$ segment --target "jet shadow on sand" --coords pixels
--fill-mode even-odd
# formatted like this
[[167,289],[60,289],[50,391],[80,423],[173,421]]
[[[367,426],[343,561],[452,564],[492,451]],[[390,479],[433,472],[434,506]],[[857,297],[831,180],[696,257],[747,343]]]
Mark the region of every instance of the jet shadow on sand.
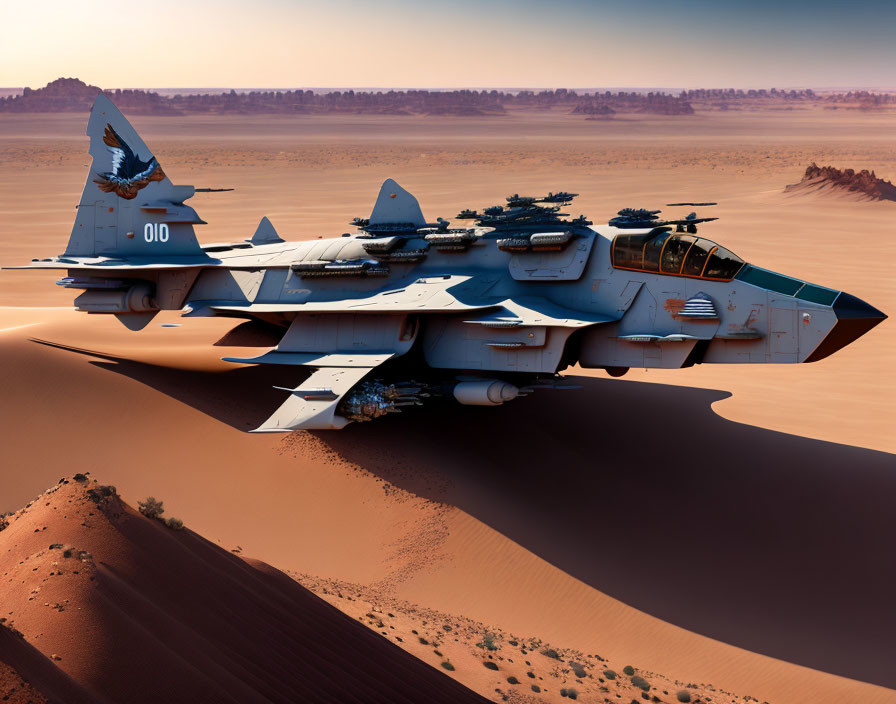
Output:
[[[670,623],[740,647],[821,670],[888,687],[896,687],[893,590],[896,562],[892,548],[896,466],[890,454],[790,435],[725,420],[714,413],[710,405],[730,395],[723,391],[582,377],[580,391],[542,391],[540,398],[495,409],[439,405],[335,432],[313,432],[340,456],[417,495],[455,505],[549,562],[600,591]],[[240,430],[251,427],[282,399],[282,391],[258,392],[283,382],[283,371],[262,366],[206,373],[153,365],[50,343],[42,343],[103,359],[92,364],[128,376]],[[389,448],[388,456],[368,451],[372,445]]]

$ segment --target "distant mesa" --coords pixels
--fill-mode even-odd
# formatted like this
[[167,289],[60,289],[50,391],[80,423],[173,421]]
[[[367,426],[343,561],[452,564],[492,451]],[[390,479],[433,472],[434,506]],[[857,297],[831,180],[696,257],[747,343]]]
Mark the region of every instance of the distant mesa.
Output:
[[826,193],[833,195],[850,196],[855,200],[870,201],[879,201],[883,200],[896,201],[896,187],[890,182],[877,177],[874,171],[847,169],[842,170],[831,166],[820,167],[813,162],[806,170],[801,182],[786,186],[785,192],[793,194]]

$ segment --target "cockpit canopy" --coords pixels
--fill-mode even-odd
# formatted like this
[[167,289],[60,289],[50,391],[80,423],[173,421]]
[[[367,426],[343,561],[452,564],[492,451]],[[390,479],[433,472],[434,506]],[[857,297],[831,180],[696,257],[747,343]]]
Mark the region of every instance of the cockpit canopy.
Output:
[[745,262],[730,251],[706,239],[687,234],[679,234],[664,229],[638,234],[620,234],[615,237],[612,244],[612,263],[615,268],[721,281],[728,281],[734,278]]

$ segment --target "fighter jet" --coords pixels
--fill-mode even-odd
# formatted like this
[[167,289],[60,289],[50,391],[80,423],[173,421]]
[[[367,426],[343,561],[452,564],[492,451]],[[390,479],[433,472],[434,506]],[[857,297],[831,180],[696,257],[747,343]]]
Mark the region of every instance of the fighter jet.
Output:
[[631,368],[682,368],[700,364],[755,364],[813,362],[826,358],[884,320],[886,315],[850,294],[777,273],[745,262],[727,249],[695,233],[697,218],[684,219],[689,232],[675,232],[676,223],[659,221],[655,212],[632,212],[624,227],[594,226],[583,216],[571,220],[557,210],[577,195],[560,191],[541,198],[511,196],[505,205],[460,213],[476,226],[453,229],[445,219],[428,224],[416,199],[390,178],[383,183],[370,216],[353,220],[356,231],[333,239],[285,242],[266,217],[246,241],[200,245],[193,226],[205,224],[187,202],[195,187],[174,185],[144,142],[105,95],[98,96],[87,126],[93,160],[67,247],[62,255],[35,260],[24,268],[65,270],[58,284],[81,292],[73,302],[79,312],[114,315],[131,330],[143,329],[160,310],[182,311],[183,317],[219,316],[267,323],[283,331],[278,344],[258,356],[224,358],[239,365],[277,365],[287,379],[306,377],[300,384],[283,386],[284,401],[256,431],[282,432],[300,429],[335,429],[441,399],[479,406],[498,406],[541,389],[566,385],[560,373],[575,364],[620,376]]

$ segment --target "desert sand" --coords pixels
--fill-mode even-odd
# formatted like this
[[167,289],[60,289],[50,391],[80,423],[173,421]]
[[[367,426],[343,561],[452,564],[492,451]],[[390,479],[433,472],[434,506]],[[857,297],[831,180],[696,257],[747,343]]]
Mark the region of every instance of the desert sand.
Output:
[[[14,514],[0,539],[3,576],[0,587],[6,619],[0,638],[7,640],[21,632],[17,650],[37,648],[69,676],[70,691],[52,695],[66,701],[131,702],[417,702],[422,691],[427,701],[482,702],[482,698],[368,630],[265,563],[243,559],[187,530],[176,530],[139,514],[120,500],[109,487],[78,474],[74,480],[63,479],[26,508]],[[42,672],[11,645],[24,677],[42,683]]]
[[[402,633],[421,629],[424,610],[469,624],[470,639],[483,628],[504,635],[498,656],[523,662],[508,641],[537,639],[563,652],[599,655],[619,669],[627,663],[670,682],[695,683],[769,702],[895,701],[890,519],[894,488],[894,329],[889,320],[832,358],[808,366],[704,367],[631,373],[620,381],[573,368],[584,389],[521,400],[503,408],[410,414],[337,432],[258,437],[244,434],[278,403],[284,372],[234,367],[218,359],[240,349],[219,343],[234,323],[161,316],[143,333],[129,333],[113,319],[75,314],[52,274],[0,273],[0,383],[3,388],[0,511],[13,511],[67,473],[90,470],[132,503],[153,494],[197,533],[290,573],[354,618],[393,606]],[[717,200],[720,220],[700,231],[753,263],[850,292],[890,314],[895,308],[892,225],[896,203],[782,193],[811,162],[871,170],[892,181],[896,171],[892,118],[886,115],[819,111],[796,116],[771,112],[588,122],[570,115],[536,114],[494,118],[137,118],[133,121],[175,182],[238,189],[231,193],[198,195],[190,202],[210,224],[198,233],[204,242],[247,238],[265,213],[286,239],[305,239],[345,232],[352,216],[367,216],[380,181],[391,176],[418,196],[428,219],[498,202],[506,194],[564,189],[581,193],[573,209],[603,223],[621,206],[654,207],[680,200]],[[88,162],[83,118],[5,115],[0,125],[0,266],[62,251]],[[455,646],[453,677],[495,700],[495,688],[559,702],[560,678],[536,696],[525,680],[519,687],[474,662],[475,642]],[[438,668],[434,655],[402,635],[401,646]],[[581,689],[583,701],[604,701],[593,676]],[[360,603],[325,592],[333,584],[351,585]],[[522,426],[536,449],[517,441]]]

